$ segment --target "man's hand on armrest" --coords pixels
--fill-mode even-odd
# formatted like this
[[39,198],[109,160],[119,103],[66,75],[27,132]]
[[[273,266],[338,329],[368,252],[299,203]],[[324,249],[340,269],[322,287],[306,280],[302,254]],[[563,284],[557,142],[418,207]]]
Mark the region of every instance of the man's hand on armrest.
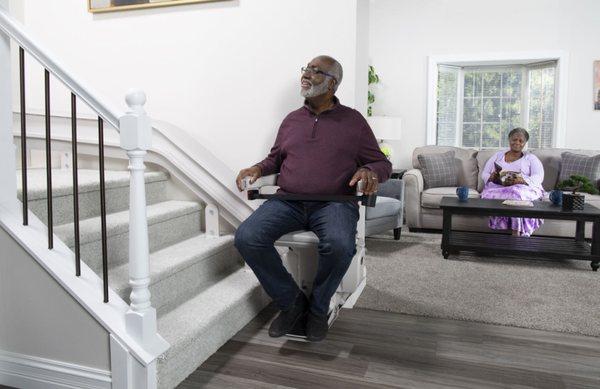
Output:
[[261,168],[255,164],[254,166],[247,168],[241,170],[238,175],[236,179],[236,183],[239,191],[244,191],[242,180],[247,177],[251,177],[250,184],[254,183],[257,179],[261,177],[262,173]]
[[366,168],[360,168],[354,175],[349,183],[349,186],[353,186],[362,179],[365,184],[363,191],[364,195],[369,195],[377,192],[378,186],[378,178],[376,173]]

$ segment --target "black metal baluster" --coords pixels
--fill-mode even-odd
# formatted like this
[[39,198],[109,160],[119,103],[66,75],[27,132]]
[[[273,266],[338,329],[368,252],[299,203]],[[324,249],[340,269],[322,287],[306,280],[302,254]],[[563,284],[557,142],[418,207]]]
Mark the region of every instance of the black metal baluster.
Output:
[[99,168],[100,180],[101,214],[102,240],[103,277],[104,301],[106,304],[108,301],[108,275],[107,252],[107,242],[106,219],[106,209],[105,188],[104,165],[104,152],[103,119],[98,117],[99,154]]
[[71,107],[72,143],[72,158],[73,180],[74,215],[74,226],[75,256],[76,276],[81,276],[80,244],[79,215],[78,177],[78,169],[77,136],[77,128],[76,105],[76,95],[71,92]]
[[48,227],[48,245],[49,249],[53,249],[53,221],[52,198],[52,184],[51,161],[51,138],[50,115],[50,74],[48,70],[45,70],[45,118],[46,140],[46,164],[47,186],[47,191]]
[[21,158],[22,180],[22,191],[23,225],[28,225],[28,200],[27,177],[27,162],[26,139],[26,117],[25,94],[25,66],[24,49],[19,47],[20,80],[20,108],[21,130]]

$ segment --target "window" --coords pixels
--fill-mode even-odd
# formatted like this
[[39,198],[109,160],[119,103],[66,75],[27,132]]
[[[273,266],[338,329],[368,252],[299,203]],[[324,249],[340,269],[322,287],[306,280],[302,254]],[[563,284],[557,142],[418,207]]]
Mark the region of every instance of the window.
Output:
[[487,148],[508,147],[507,135],[514,127],[526,127],[530,134],[529,147],[534,148],[552,147],[555,129],[555,100],[556,61],[535,64],[498,66],[462,66],[438,65],[436,126],[437,144],[477,148]]

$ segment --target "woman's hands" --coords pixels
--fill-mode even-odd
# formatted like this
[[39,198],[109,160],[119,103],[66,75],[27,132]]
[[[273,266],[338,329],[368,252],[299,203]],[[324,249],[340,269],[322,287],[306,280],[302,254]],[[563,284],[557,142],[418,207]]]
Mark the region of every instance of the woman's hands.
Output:
[[514,185],[519,184],[527,185],[526,181],[521,176],[513,177],[509,177],[511,176],[507,177],[503,184],[506,186],[510,186]]
[[497,171],[493,171],[489,177],[488,182],[498,183],[500,181],[500,177]]

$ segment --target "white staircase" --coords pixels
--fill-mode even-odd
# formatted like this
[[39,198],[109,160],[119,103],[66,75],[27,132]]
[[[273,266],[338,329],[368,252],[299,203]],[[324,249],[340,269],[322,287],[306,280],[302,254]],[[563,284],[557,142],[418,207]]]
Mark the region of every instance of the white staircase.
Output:
[[[244,266],[230,235],[219,236],[219,220],[234,228],[252,212],[253,207],[236,191],[233,172],[188,133],[169,124],[150,119],[143,108],[147,98],[141,90],[130,90],[126,96],[127,110],[113,105],[76,77],[40,45],[8,11],[8,0],[0,0],[0,225],[73,299],[107,334],[110,345],[109,353],[111,388],[172,388],[184,379],[268,304],[268,299],[251,271]],[[24,198],[14,179],[21,185],[21,172],[17,169],[14,143],[20,143],[22,161],[26,161],[28,149],[70,150],[74,138],[78,149],[75,153],[96,160],[102,167],[107,159],[118,164],[105,171],[105,191],[101,190],[99,170],[78,169],[79,216],[81,273],[76,275],[73,250],[75,246],[74,202],[71,169],[52,169],[52,236],[42,223],[48,224],[45,169],[28,169],[27,212],[16,199]],[[31,60],[44,68],[46,104],[45,114],[31,117],[25,102],[25,70]],[[61,82],[71,93],[72,118],[54,118],[50,106],[50,82]],[[21,82],[20,114],[14,123],[11,82],[18,78]],[[20,383],[33,381],[34,374],[24,375],[18,370],[0,372],[0,378],[9,376]],[[98,116],[98,120],[77,118],[76,102],[85,104]],[[103,243],[101,198],[105,192],[106,238]],[[103,282],[103,250],[107,247],[108,283]],[[19,50],[19,66],[15,69],[11,59],[11,44]],[[145,163],[160,167],[161,171],[145,171]]]
[[[168,195],[169,173],[148,170],[145,175],[148,204],[147,210],[150,251],[150,289],[153,305],[158,311],[158,333],[172,346],[157,363],[159,388],[174,388],[267,305],[268,299],[252,272],[243,265],[243,261],[234,246],[232,235],[210,236],[202,232],[203,207],[200,202],[170,199]],[[109,286],[128,303],[130,293],[127,257],[128,251],[128,211],[129,171],[105,171],[106,186]],[[99,178],[97,170],[80,170],[80,239],[82,260],[100,276],[102,268],[99,196]],[[54,169],[52,173],[54,188],[54,212],[55,234],[72,249],[74,245],[72,183],[71,170]],[[45,170],[28,169],[29,209],[42,220],[46,220],[46,183]],[[21,188],[17,195],[21,199]]]

